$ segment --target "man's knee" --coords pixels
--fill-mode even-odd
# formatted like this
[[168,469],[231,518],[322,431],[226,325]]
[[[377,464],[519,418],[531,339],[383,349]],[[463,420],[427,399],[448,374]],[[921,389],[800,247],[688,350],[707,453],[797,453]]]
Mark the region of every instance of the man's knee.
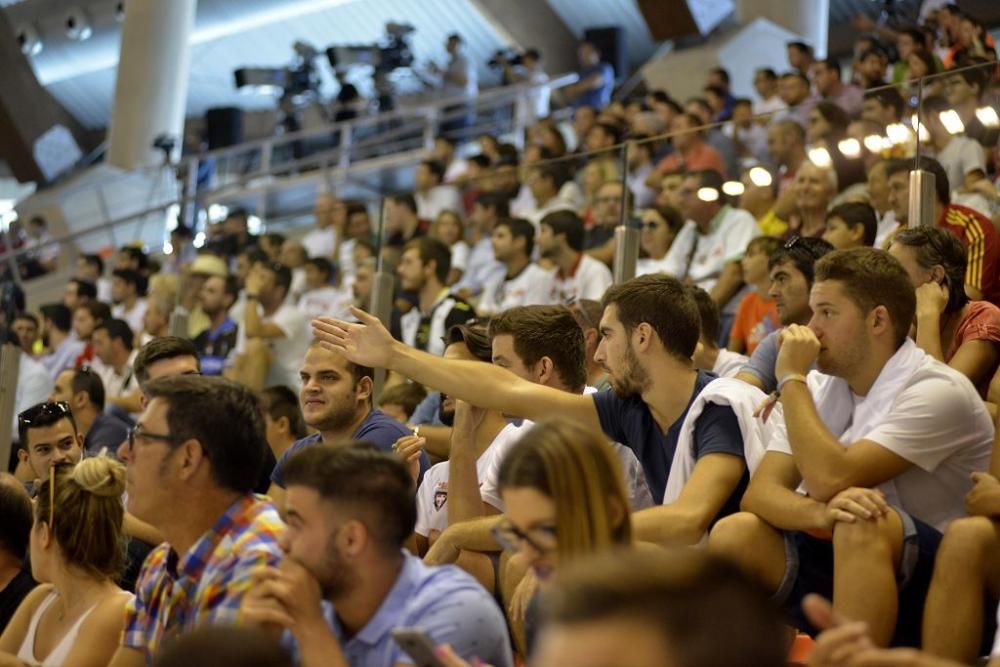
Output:
[[895,510],[890,509],[887,515],[876,520],[866,520],[858,518],[855,522],[839,522],[835,524],[833,532],[833,543],[835,556],[864,554],[865,558],[876,559],[891,557],[895,565],[899,563],[904,536],[902,519]]
[[740,560],[740,554],[745,554],[747,545],[753,543],[754,539],[765,530],[773,530],[758,516],[749,512],[740,512],[728,516],[718,521],[711,530],[708,544],[709,550],[718,555],[735,560]]
[[990,554],[995,553],[1000,546],[1000,535],[997,530],[997,526],[991,519],[984,517],[971,517],[954,520],[946,531],[941,543],[938,559],[956,559],[959,563],[966,564],[979,563]]

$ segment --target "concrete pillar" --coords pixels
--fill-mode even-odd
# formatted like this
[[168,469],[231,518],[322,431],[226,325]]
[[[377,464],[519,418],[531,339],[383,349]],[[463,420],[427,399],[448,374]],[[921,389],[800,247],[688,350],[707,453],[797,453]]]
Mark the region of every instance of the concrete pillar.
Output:
[[126,0],[115,94],[109,132],[108,162],[123,169],[128,169],[157,164],[162,160],[162,152],[152,147],[154,139],[163,133],[175,138],[174,158],[179,154],[183,134],[190,55],[189,43],[193,28],[197,0]]
[[551,75],[575,71],[578,67],[576,56],[577,38],[548,3],[535,0],[471,0],[473,5],[479,10],[484,18],[506,42],[521,49],[533,47],[537,48],[543,53],[545,70]]
[[829,22],[830,0],[737,0],[737,18],[740,24],[744,25],[759,17],[767,19],[801,36],[802,40],[812,45],[817,58],[825,58],[827,53]]

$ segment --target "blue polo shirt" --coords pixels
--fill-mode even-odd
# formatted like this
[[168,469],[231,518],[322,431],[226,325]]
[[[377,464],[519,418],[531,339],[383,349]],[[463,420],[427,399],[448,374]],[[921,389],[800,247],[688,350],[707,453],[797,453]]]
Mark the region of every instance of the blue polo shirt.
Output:
[[[331,603],[323,602],[323,613],[329,627],[338,640],[349,665],[369,667],[391,667],[397,663],[414,664],[392,637],[391,632],[399,628],[416,628],[426,633],[435,645],[448,644],[461,657],[467,661],[478,658],[495,667],[513,667],[513,660],[505,618],[495,601],[477,581],[456,566],[451,565],[432,567],[423,564],[421,560],[404,551],[404,564],[393,586],[375,614],[364,627],[347,640]],[[285,631],[281,643],[293,656],[295,664],[299,664],[298,646],[291,632]]]
[[[401,436],[412,435],[411,431],[398,421],[386,415],[379,410],[373,408],[350,439],[357,441],[371,443],[380,450],[391,453],[394,444]],[[271,474],[271,482],[284,489],[283,470],[290,457],[302,449],[322,443],[322,434],[316,433],[299,440],[286,450],[276,464]],[[420,462],[420,477],[429,467],[429,459],[423,451]]]
[[595,65],[580,70],[578,74],[581,81],[586,79],[595,74],[602,74],[603,82],[601,87],[581,93],[573,102],[573,107],[589,106],[599,111],[609,104],[615,80],[615,75],[613,67],[609,63],[601,62]]

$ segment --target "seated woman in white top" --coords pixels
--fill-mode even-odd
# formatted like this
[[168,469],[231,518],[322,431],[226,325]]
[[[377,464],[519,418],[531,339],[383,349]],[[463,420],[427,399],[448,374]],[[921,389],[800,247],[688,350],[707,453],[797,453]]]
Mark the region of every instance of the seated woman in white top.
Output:
[[131,597],[114,583],[124,564],[122,524],[124,513],[122,497],[125,487],[125,467],[102,453],[99,457],[86,458],[75,466],[60,464],[51,467],[49,477],[40,484],[36,498],[34,523],[30,537],[30,557],[33,577],[42,584],[24,599],[0,639],[0,664],[86,667],[107,665],[116,649],[124,622],[124,607]]
[[459,213],[450,209],[445,209],[439,213],[430,228],[429,235],[445,243],[451,249],[451,267],[447,282],[449,286],[458,282],[466,269],[470,252],[470,246],[464,239],[464,223]]
[[636,276],[664,272],[666,268],[666,256],[672,244],[674,239],[684,223],[682,215],[675,209],[668,205],[657,205],[637,212],[641,222],[640,244],[643,254],[637,261]]

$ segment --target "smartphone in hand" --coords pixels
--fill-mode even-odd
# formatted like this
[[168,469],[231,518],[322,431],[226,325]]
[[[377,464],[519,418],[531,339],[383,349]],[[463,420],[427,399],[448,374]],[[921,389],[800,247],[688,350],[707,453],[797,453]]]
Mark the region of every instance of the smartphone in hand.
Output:
[[390,632],[393,638],[407,655],[413,660],[416,667],[445,667],[435,653],[435,645],[426,632],[417,628],[399,628]]

